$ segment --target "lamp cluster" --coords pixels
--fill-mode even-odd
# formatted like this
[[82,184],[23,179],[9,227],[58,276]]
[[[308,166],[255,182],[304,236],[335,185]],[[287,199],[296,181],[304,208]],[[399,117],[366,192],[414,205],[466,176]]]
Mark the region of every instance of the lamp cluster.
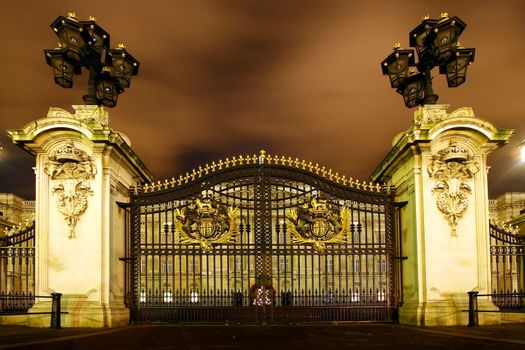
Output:
[[468,65],[474,61],[475,49],[461,47],[458,40],[460,35],[466,27],[466,23],[456,16],[449,18],[447,13],[442,13],[439,20],[431,19],[427,16],[423,17],[422,23],[410,32],[409,42],[411,47],[415,47],[418,57],[418,63],[415,62],[414,50],[401,48],[399,44],[394,45],[394,51],[381,64],[383,74],[389,76],[392,88],[402,95],[406,106],[410,108],[418,105],[431,104],[436,104],[439,96],[433,93],[431,71],[434,67],[439,66],[439,73],[447,76],[448,87],[457,87],[465,82]]
[[116,107],[118,95],[122,93],[124,89],[129,87],[132,75],[138,75],[139,62],[128,53],[123,43],[116,48],[111,49],[109,34],[100,26],[96,23],[96,19],[92,17],[88,20],[78,21],[74,13],[69,13],[67,17],[59,16],[50,26],[59,38],[59,48],[44,50],[46,61],[53,69],[55,83],[65,88],[72,88],[74,74],[81,75],[81,68],[85,67],[89,72],[88,89],[87,94],[83,96],[84,102],[89,105],[103,105],[109,107]]

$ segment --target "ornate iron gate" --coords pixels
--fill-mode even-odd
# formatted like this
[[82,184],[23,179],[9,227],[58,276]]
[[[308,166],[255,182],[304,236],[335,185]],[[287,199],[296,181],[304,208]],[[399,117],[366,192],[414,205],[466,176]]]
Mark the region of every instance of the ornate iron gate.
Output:
[[35,272],[35,257],[34,253],[35,231],[35,226],[33,221],[31,224],[27,223],[26,227],[16,227],[9,231],[5,237],[0,238],[0,314],[11,312],[19,312],[26,311],[34,305]]
[[491,222],[489,226],[490,240],[491,270],[492,299],[495,305],[502,309],[520,309],[525,307],[524,288],[524,265],[525,247],[523,239],[519,236],[519,232],[511,227]]
[[314,322],[348,320],[390,320],[397,305],[393,277],[393,217],[394,213],[393,194],[378,185],[357,182],[307,162],[266,155],[263,150],[260,155],[233,158],[199,168],[184,177],[135,189],[130,206],[129,274],[128,301],[133,322]]

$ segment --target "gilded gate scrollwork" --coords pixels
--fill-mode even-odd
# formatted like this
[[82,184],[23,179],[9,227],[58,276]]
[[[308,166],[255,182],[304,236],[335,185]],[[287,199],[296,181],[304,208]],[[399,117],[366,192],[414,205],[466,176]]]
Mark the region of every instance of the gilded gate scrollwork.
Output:
[[186,244],[199,244],[203,252],[209,252],[213,250],[214,245],[221,244],[225,244],[234,242],[239,229],[240,218],[239,209],[218,204],[213,204],[210,199],[198,199],[184,209],[177,209],[175,214],[176,228],[181,236],[180,242]]
[[311,244],[316,252],[323,253],[328,243],[344,243],[348,238],[347,234],[349,229],[350,213],[346,207],[339,210],[325,200],[313,198],[309,203],[297,208],[288,209],[286,216],[288,225],[292,234],[291,243],[307,244]]

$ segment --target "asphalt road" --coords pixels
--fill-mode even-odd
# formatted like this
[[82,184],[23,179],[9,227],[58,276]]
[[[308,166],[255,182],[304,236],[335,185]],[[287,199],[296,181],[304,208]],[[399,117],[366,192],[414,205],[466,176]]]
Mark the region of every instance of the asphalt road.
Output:
[[[66,350],[147,349],[244,349],[277,349],[296,350],[317,349],[321,350],[336,349],[454,349],[525,349],[525,339],[506,339],[504,334],[499,334],[500,341],[492,339],[489,330],[484,333],[476,332],[468,334],[470,329],[465,328],[454,335],[446,335],[438,329],[396,326],[392,324],[342,324],[338,325],[296,325],[292,326],[278,325],[261,326],[211,325],[160,325],[132,326],[119,329],[109,329],[76,334],[72,333],[58,341],[52,337],[42,340],[27,338],[26,345],[16,347],[16,349]],[[0,348],[7,348],[5,343]]]

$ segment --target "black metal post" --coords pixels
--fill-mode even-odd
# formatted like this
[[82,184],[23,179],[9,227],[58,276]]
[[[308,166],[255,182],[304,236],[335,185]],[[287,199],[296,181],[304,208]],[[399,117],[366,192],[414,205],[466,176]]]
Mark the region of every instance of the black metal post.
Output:
[[478,304],[477,299],[479,292],[477,291],[470,291],[469,293],[468,291],[469,299],[469,321],[468,326],[471,327],[478,327],[479,325],[478,312]]
[[431,59],[427,58],[422,62],[424,79],[424,97],[423,104],[436,104],[439,97],[437,94],[434,94],[432,86],[432,78],[431,71],[434,65]]
[[96,87],[97,77],[96,66],[92,64],[88,67],[89,71],[89,75],[88,86],[87,94],[83,96],[83,98],[84,102],[88,105],[96,105],[100,104],[96,96]]
[[51,294],[52,298],[51,323],[49,328],[56,329],[61,329],[61,298],[62,294],[60,293],[53,293]]

